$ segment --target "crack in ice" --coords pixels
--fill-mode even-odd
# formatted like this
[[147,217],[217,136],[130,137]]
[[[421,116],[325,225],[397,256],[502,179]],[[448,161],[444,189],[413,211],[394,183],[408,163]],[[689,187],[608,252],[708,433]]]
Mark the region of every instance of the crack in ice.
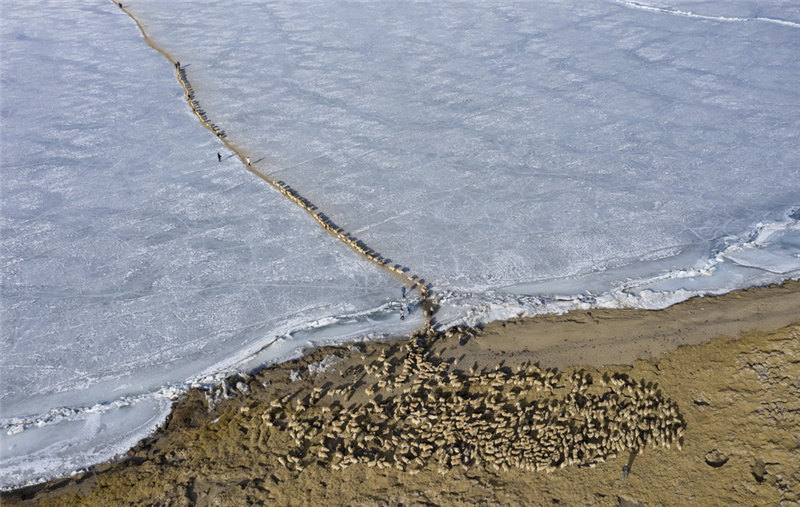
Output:
[[628,7],[646,11],[699,19],[723,22],[765,22],[785,26],[800,28],[800,23],[787,20],[759,16],[751,17],[740,17],[716,16],[699,14],[691,11],[687,11],[665,7],[652,6],[629,0],[613,0],[617,3]]

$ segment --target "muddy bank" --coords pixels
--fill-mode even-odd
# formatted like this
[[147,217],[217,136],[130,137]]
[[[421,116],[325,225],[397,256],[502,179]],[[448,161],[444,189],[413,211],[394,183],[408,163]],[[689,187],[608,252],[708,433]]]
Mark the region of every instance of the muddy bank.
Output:
[[482,331],[466,330],[444,334],[425,333],[406,341],[320,349],[301,359],[270,367],[251,377],[234,378],[213,393],[192,391],[178,404],[162,432],[140,443],[126,459],[72,478],[3,494],[3,504],[79,505],[158,504],[238,505],[247,503],[357,505],[501,503],[522,505],[563,503],[570,504],[775,504],[800,500],[800,321],[800,284],[791,281],[782,286],[747,290],[716,298],[700,298],[660,311],[595,311],[492,324]]
[[473,343],[468,349],[476,355],[501,351],[511,354],[522,352],[536,353],[537,360],[549,366],[629,364],[636,359],[655,357],[684,345],[698,344],[719,336],[735,336],[742,332],[755,330],[768,331],[784,327],[800,319],[800,281],[788,281],[783,284],[735,291],[721,296],[694,298],[659,311],[627,309],[576,311],[563,315],[547,315],[532,319],[491,323],[484,330],[485,339]]

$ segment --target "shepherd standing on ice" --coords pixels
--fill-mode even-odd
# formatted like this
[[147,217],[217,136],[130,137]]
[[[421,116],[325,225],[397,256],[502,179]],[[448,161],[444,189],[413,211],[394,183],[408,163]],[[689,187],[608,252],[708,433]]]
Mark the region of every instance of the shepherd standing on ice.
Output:
[[218,156],[218,160],[220,163],[222,158],[220,153],[218,151],[217,156]]

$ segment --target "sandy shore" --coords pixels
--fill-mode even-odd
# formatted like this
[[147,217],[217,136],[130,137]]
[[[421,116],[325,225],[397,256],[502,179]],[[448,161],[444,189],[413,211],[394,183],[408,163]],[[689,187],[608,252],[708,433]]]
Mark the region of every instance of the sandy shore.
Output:
[[262,502],[280,505],[444,505],[489,504],[516,505],[588,504],[609,505],[668,504],[677,505],[790,504],[800,499],[800,282],[691,300],[661,311],[595,310],[491,324],[484,329],[419,333],[410,340],[319,349],[301,359],[270,367],[250,377],[235,377],[211,393],[192,391],[179,403],[162,431],[133,448],[126,459],[63,480],[2,494],[3,504],[80,505],[154,504],[185,505],[242,505]]

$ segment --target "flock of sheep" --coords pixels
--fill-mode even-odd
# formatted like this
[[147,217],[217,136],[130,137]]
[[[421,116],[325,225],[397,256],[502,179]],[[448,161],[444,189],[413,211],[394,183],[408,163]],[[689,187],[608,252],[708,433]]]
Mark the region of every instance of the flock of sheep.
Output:
[[288,437],[292,450],[276,459],[295,472],[313,464],[338,470],[354,464],[397,469],[413,474],[425,467],[433,467],[443,474],[456,467],[482,466],[506,471],[514,467],[530,471],[550,471],[570,465],[591,466],[627,452],[641,452],[646,446],[680,447],[685,424],[676,404],[650,383],[638,382],[623,374],[597,379],[583,369],[567,374],[533,365],[469,373],[456,371],[450,362],[438,360],[429,350],[430,342],[444,335],[430,328],[413,335],[406,345],[404,358],[383,356],[362,367],[359,380],[337,387],[317,388],[302,398],[297,394],[274,399],[266,409],[250,411],[251,427],[261,449],[270,450],[269,439],[278,432]]

